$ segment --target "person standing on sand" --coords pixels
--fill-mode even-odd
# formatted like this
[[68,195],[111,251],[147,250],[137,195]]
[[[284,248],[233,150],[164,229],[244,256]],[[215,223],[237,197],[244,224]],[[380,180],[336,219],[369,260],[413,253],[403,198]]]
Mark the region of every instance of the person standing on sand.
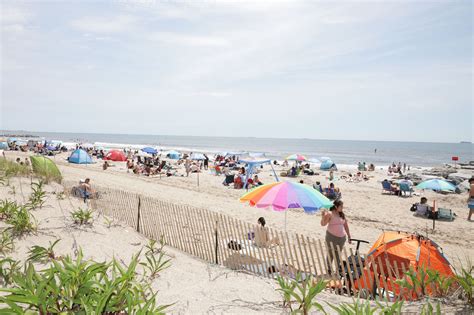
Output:
[[185,166],[186,176],[188,177],[191,170],[191,163],[189,159],[187,158],[185,161]]
[[[340,263],[339,251],[342,249],[348,237],[348,243],[351,244],[351,237],[347,219],[343,211],[343,202],[340,200],[336,200],[331,208],[329,213],[326,209],[322,211],[321,226],[327,226],[326,236],[325,238],[328,249],[328,255],[327,259],[329,268],[328,272],[331,274],[331,263],[335,258],[338,267]],[[331,249],[334,248],[334,255]]]
[[204,160],[204,169],[207,170],[208,170],[209,160],[208,156],[205,154],[204,155],[205,159]]
[[474,212],[474,176],[469,179],[469,181],[470,187],[468,201],[467,199],[469,211],[468,219],[466,220],[471,221],[472,221],[472,216]]

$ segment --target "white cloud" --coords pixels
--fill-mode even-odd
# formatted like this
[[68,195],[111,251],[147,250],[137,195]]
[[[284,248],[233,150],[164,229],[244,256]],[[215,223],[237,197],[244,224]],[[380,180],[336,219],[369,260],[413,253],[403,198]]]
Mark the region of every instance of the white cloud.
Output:
[[211,46],[218,47],[227,46],[230,44],[228,38],[209,35],[205,36],[197,35],[176,33],[170,32],[155,32],[148,36],[148,39],[161,42],[168,44],[173,44],[191,46]]
[[77,19],[71,22],[71,26],[76,29],[79,30],[92,33],[99,33],[103,34],[124,32],[132,30],[135,26],[136,19],[132,16],[128,15],[118,15],[109,17],[101,16],[88,16]]
[[0,15],[1,23],[4,24],[12,24],[14,25],[19,24],[23,24],[27,22],[30,15],[27,11],[19,7],[13,7],[2,4],[2,9]]

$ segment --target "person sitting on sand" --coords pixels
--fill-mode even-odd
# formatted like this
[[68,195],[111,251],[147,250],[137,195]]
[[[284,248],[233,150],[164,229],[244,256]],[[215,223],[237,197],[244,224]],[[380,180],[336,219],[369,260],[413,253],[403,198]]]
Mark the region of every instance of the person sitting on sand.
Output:
[[369,166],[368,171],[375,171],[375,167],[373,163],[372,162]]
[[107,169],[109,166],[108,162],[106,161],[105,160],[102,166],[102,167],[104,171],[107,170]]
[[420,200],[420,204],[419,202],[416,206],[416,211],[414,215],[427,217],[428,216],[428,212],[431,210],[427,202],[428,201],[426,197],[422,197]]
[[328,188],[326,188],[324,195],[331,200],[335,200],[339,198],[340,198],[340,192],[339,188],[336,188],[334,184],[334,183],[331,182]]
[[256,186],[260,186],[264,184],[260,181],[260,180],[258,176],[259,175],[255,175],[253,181],[253,185]]
[[329,173],[329,180],[332,181],[334,180],[334,173],[332,169]]
[[242,189],[243,187],[243,183],[242,179],[239,175],[235,175],[234,178],[234,189]]
[[313,188],[321,193],[323,192],[322,186],[320,182],[318,181],[317,180],[315,184],[313,184]]
[[80,185],[79,186],[82,192],[84,200],[85,203],[87,198],[88,200],[94,192],[91,185],[90,180],[90,178],[86,178],[84,181],[80,181]]
[[254,242],[257,247],[267,247],[274,244],[278,246],[279,242],[278,238],[271,238],[270,235],[268,228],[265,226],[266,222],[264,218],[260,217],[257,222],[257,226],[254,232],[255,232]]

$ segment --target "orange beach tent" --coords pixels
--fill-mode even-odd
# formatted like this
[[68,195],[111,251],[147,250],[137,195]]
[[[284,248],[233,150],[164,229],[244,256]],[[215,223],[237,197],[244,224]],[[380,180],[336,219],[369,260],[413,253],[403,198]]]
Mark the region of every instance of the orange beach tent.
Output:
[[[364,271],[366,277],[371,280],[367,289],[374,290],[374,280],[377,275],[379,283],[387,282],[387,289],[398,295],[401,290],[394,280],[403,278],[404,274],[404,270],[408,271],[411,267],[417,273],[422,267],[426,270],[437,270],[441,276],[448,277],[454,276],[452,266],[443,254],[442,250],[436,243],[429,239],[419,235],[400,232],[389,231],[381,234],[368,253],[366,260],[366,267]],[[365,287],[367,284],[361,286]]]

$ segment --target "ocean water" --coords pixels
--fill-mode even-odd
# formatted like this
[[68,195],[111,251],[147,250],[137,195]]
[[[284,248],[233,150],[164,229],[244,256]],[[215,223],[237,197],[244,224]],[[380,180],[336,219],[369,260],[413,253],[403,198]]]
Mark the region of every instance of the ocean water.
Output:
[[414,166],[428,166],[441,165],[445,163],[451,163],[451,156],[458,156],[461,162],[467,162],[473,160],[474,145],[470,143],[438,143],[416,142],[366,141],[332,140],[298,139],[289,139],[242,137],[211,137],[189,136],[145,135],[106,134],[33,132],[30,133],[51,140],[59,140],[67,142],[75,142],[79,141],[92,143],[101,142],[104,147],[111,146],[125,147],[132,145],[148,145],[166,149],[175,149],[185,151],[216,153],[226,151],[239,151],[264,152],[269,158],[282,160],[290,154],[296,153],[303,154],[310,158],[330,157],[336,164],[353,165],[359,162],[373,163],[377,166],[385,166],[393,162],[399,162]]

